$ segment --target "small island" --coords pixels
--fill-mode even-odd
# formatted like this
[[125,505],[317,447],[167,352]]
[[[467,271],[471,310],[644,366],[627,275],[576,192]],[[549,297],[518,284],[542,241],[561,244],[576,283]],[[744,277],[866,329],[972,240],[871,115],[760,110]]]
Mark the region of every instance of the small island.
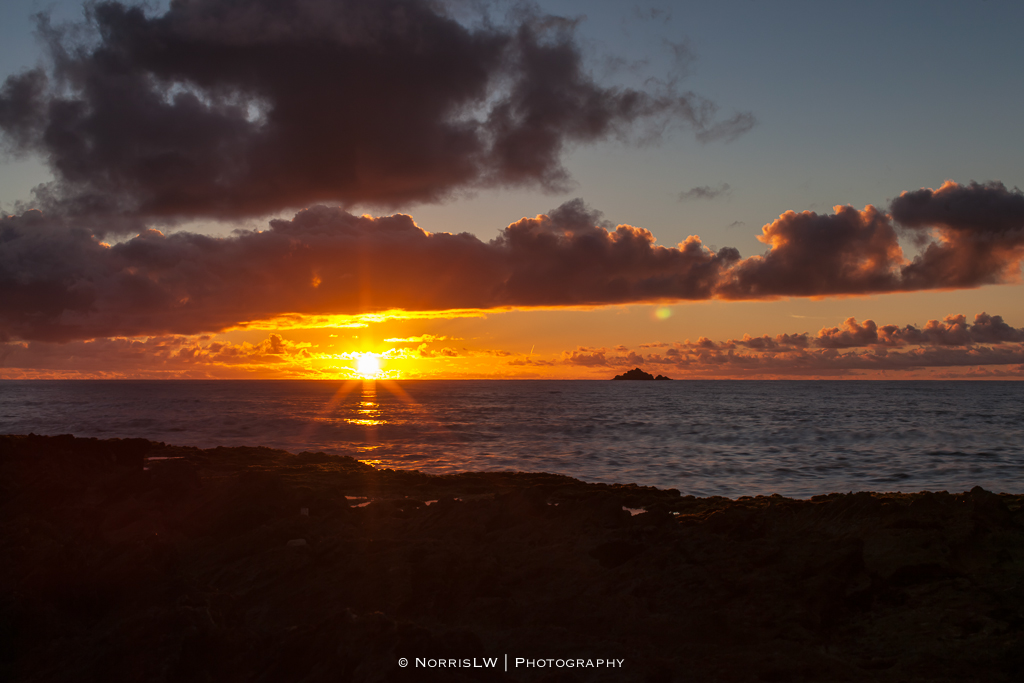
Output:
[[638,367],[619,375],[617,375],[612,379],[617,380],[671,380],[671,378],[659,374],[656,378],[653,374],[647,373]]

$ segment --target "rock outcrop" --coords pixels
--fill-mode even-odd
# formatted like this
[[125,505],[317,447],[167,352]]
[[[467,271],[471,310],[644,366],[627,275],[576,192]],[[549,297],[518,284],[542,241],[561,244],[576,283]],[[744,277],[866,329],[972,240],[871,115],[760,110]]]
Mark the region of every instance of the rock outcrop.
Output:
[[617,380],[671,380],[671,378],[661,375],[655,376],[637,367],[620,375],[617,375],[612,379]]
[[[5,560],[0,566],[0,677],[9,681],[147,680],[318,681],[1012,681],[1024,668],[1024,496],[987,493],[831,494],[800,501],[781,497],[699,498],[633,485],[586,484],[565,476],[521,473],[467,473],[445,476],[377,469],[346,457],[251,448],[192,449],[142,441],[100,441],[60,437],[0,437],[0,520]],[[513,666],[516,659],[624,659],[622,669],[602,670]],[[437,667],[437,659],[480,662],[509,655],[510,668]],[[416,657],[436,665],[416,667]]]

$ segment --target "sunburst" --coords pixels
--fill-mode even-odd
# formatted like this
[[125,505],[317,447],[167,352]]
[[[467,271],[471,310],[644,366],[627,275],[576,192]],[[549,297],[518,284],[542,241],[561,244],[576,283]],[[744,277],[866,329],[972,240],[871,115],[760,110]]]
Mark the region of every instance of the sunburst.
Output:
[[365,379],[374,379],[379,377],[381,373],[380,363],[380,359],[377,354],[367,353],[363,353],[357,359],[357,366],[356,371],[359,376]]

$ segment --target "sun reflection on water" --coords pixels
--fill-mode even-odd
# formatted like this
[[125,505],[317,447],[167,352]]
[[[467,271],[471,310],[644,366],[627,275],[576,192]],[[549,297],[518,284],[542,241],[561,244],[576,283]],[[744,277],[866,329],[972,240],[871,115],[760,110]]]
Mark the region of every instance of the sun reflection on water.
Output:
[[[366,378],[362,380],[350,380],[343,383],[311,419],[302,439],[318,441],[316,432],[321,428],[329,432],[329,425],[343,423],[351,426],[345,438],[345,446],[353,451],[353,455],[372,456],[376,450],[385,446],[380,441],[387,437],[378,430],[393,423],[400,424],[407,419],[409,410],[418,411],[419,405],[396,381],[382,378]],[[378,387],[387,391],[390,397],[382,401],[378,399]],[[380,459],[359,460],[374,466],[382,464]],[[403,407],[396,412],[395,403],[395,398]],[[336,438],[325,444],[334,447],[337,443]]]
[[344,418],[347,423],[368,427],[375,427],[387,423],[377,399],[376,382],[372,380],[364,380],[362,388],[362,394],[356,409],[356,417]]

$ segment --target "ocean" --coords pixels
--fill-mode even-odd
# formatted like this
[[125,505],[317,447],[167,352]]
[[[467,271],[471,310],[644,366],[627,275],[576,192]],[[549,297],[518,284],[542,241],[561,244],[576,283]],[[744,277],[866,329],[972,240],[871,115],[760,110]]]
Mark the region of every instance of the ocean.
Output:
[[443,473],[470,470],[562,473],[590,482],[629,483],[677,489],[684,494],[732,497],[775,493],[800,498],[837,491],[964,491],[978,485],[995,492],[1024,493],[1024,382],[914,381],[683,381],[660,382],[463,380],[387,381],[103,381],[0,381],[0,434],[72,434],[79,437],[140,437],[188,447],[258,446],[346,455],[380,466]]

